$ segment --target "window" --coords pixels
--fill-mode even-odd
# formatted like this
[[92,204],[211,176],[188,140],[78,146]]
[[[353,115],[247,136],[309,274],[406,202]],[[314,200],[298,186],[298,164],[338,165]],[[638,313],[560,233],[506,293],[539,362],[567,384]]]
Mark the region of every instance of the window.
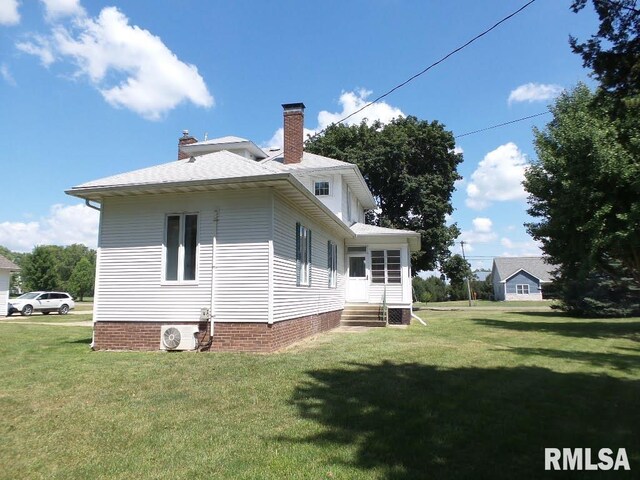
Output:
[[517,284],[516,287],[516,293],[519,294],[529,294],[529,285],[527,284]]
[[401,283],[401,271],[400,250],[378,250],[371,253],[372,283],[388,283],[392,284]]
[[311,285],[311,254],[312,240],[311,231],[306,227],[297,222],[296,227],[296,255],[297,277],[297,285]]
[[337,285],[337,244],[331,241],[328,241],[328,262],[327,266],[328,270],[328,286],[331,288],[335,288]]
[[314,184],[314,192],[316,196],[326,196],[330,195],[330,185],[329,181],[323,180],[321,181],[315,181]]
[[167,281],[196,281],[198,214],[180,214],[178,215],[168,215],[166,222],[165,251],[165,272],[164,279]]
[[354,278],[366,278],[366,256],[349,256],[349,277]]

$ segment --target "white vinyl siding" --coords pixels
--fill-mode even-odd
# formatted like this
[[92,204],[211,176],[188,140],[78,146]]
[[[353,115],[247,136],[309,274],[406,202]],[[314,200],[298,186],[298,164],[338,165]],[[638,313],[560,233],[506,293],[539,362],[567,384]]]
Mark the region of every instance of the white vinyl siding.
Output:
[[[283,196],[275,195],[274,206],[273,243],[274,247],[273,270],[273,320],[279,321],[342,309],[344,305],[344,253],[342,239],[336,237],[306,217],[303,212],[290,203]],[[296,223],[300,223],[308,227],[312,232],[311,280],[309,286],[296,286]],[[328,254],[327,243],[331,240],[337,244],[337,288],[329,288]]]
[[[268,190],[253,190],[249,192],[227,192],[151,195],[105,199],[102,205],[98,263],[95,321],[158,321],[175,323],[183,321],[199,321],[201,308],[211,307],[212,254],[215,219],[217,214],[215,290],[213,312],[217,322],[229,321],[266,322],[268,317],[269,237],[271,214]],[[199,212],[197,237],[198,247],[197,280],[187,283],[163,282],[163,244],[165,240],[165,220],[167,213],[185,213]]]
[[10,272],[7,270],[0,270],[0,316],[5,316],[7,313],[7,307],[9,296]]

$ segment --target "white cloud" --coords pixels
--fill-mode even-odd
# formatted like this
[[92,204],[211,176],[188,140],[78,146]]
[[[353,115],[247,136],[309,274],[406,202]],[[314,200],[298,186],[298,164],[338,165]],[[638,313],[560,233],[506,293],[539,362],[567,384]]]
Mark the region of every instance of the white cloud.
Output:
[[20,42],[16,43],[16,48],[21,51],[39,57],[43,66],[48,67],[55,61],[54,51],[49,39],[39,35],[32,35],[31,41]]
[[498,201],[505,201],[523,199],[527,196],[522,183],[528,163],[526,157],[518,148],[516,144],[509,142],[488,153],[480,163],[471,176],[471,180],[467,187],[467,197],[465,201],[466,205],[472,209],[481,210]]
[[510,92],[508,100],[509,105],[515,102],[529,102],[529,103],[549,100],[559,95],[564,89],[560,85],[550,84],[527,83],[518,87]]
[[491,232],[492,228],[492,222],[490,218],[482,217],[477,217],[472,220],[473,228],[478,232],[486,233]]
[[17,49],[39,56],[44,65],[50,65],[55,59],[72,59],[77,66],[76,77],[86,76],[110,105],[129,109],[147,119],[158,120],[180,103],[188,101],[198,106],[213,107],[214,101],[203,79],[194,65],[184,63],[156,36],[141,27],[129,24],[129,19],[115,7],[104,8],[96,18],[87,17],[78,2],[57,0],[45,1],[48,14],[55,15],[59,18],[64,15],[74,15],[71,27],[57,23],[53,25],[51,34],[46,37],[34,36],[34,41],[17,43]]
[[12,86],[16,86],[16,82],[11,73],[7,64],[6,63],[2,63],[1,65],[0,63],[0,75],[6,83]]
[[501,245],[507,249],[503,252],[502,256],[538,256],[542,255],[541,244],[535,240],[531,240],[520,242],[513,241],[507,237],[502,237],[500,241]]
[[476,243],[488,243],[493,241],[497,238],[497,234],[492,231],[493,223],[491,219],[486,217],[477,217],[472,220],[473,229],[469,230],[463,230],[460,235],[459,239],[470,245]]
[[457,154],[463,154],[464,152],[463,148],[457,145],[456,145],[453,150],[454,153]]
[[85,16],[85,10],[80,4],[79,0],[41,0],[45,7],[46,11],[46,15],[48,19],[53,20],[67,16]]
[[92,248],[96,248],[99,217],[99,212],[82,204],[70,205],[57,204],[52,206],[48,216],[30,222],[0,222],[0,244],[14,251],[25,252],[31,251],[34,246],[46,244],[65,245],[76,243],[82,243]]
[[[325,110],[320,112],[317,117],[317,127],[313,129],[304,129],[304,137],[306,141],[307,135],[313,135],[345,117],[352,114],[364,106],[369,103],[368,98],[372,92],[365,89],[359,89],[355,91],[342,92],[339,101],[343,109],[339,112],[330,112]],[[382,101],[373,104],[362,111],[357,113],[343,123],[347,125],[359,124],[364,120],[369,124],[377,120],[383,123],[389,123],[392,119],[406,116],[401,110]],[[265,145],[270,147],[281,147],[283,144],[283,129],[279,128]]]
[[19,23],[21,18],[18,10],[19,4],[18,0],[0,0],[0,25],[15,25]]

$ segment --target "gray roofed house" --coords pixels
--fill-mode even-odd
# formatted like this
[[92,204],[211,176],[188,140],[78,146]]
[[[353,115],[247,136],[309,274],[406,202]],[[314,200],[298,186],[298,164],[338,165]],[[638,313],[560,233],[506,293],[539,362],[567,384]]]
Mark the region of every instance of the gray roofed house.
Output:
[[389,323],[410,323],[411,314],[411,253],[420,250],[420,233],[365,225],[365,212],[378,207],[357,165],[304,151],[304,104],[283,104],[283,149],[262,149],[247,138],[228,136],[199,141],[185,130],[178,141],[178,160],[86,182],[67,191],[101,211],[97,254],[93,349],[202,349],[270,352],[315,333],[346,324],[386,325],[381,306],[387,306]]
[[10,276],[11,272],[19,271],[20,269],[17,265],[0,254],[0,316],[6,316],[9,293]]
[[496,257],[493,262],[492,275],[493,280],[494,296],[496,300],[540,300],[544,299],[543,286],[550,284],[553,280],[553,271],[556,267],[546,262],[543,257]]

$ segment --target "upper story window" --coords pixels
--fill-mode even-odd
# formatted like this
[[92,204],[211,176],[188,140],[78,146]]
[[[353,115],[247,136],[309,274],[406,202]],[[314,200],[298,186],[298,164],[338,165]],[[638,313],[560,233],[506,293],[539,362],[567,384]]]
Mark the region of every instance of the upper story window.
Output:
[[311,285],[311,251],[312,243],[311,230],[297,222],[296,227],[296,256],[297,278],[297,285]]
[[383,283],[396,284],[401,283],[401,259],[400,250],[375,250],[371,252],[372,283]]
[[196,281],[197,255],[198,214],[176,214],[166,216],[165,249],[165,263],[164,280],[169,281]]
[[316,196],[329,196],[330,194],[330,182],[327,180],[319,180],[314,182],[314,192]]

